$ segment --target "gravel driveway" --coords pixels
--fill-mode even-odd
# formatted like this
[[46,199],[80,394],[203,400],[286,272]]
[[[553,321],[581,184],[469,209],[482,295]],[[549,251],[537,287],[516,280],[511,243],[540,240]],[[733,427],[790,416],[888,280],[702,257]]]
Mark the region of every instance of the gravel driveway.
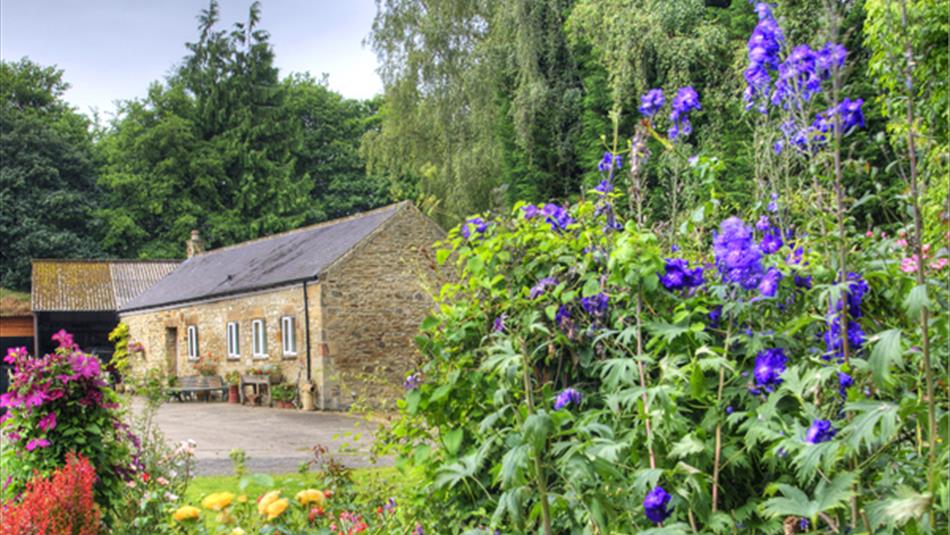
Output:
[[[190,438],[197,443],[196,472],[200,475],[227,475],[233,473],[228,453],[235,448],[245,449],[248,459],[247,465],[249,473],[283,473],[296,471],[301,462],[311,458],[310,451],[313,446],[320,444],[328,447],[339,460],[350,466],[357,467],[371,466],[368,453],[373,440],[372,433],[375,424],[345,414],[329,412],[303,412],[295,410],[244,406],[218,402],[167,402],[159,408],[155,420],[171,445]],[[378,465],[390,464],[387,459],[380,459]]]

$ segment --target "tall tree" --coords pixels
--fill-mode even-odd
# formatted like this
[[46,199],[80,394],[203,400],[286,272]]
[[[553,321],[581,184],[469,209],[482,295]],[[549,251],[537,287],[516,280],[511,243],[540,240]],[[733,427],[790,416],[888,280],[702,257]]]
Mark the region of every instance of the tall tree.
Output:
[[223,245],[293,228],[316,218],[316,209],[309,199],[314,185],[308,174],[298,174],[296,158],[301,142],[301,130],[286,104],[286,91],[279,79],[267,33],[259,28],[260,4],[252,4],[247,22],[234,24],[230,31],[216,29],[219,5],[214,0],[199,18],[199,40],[187,45],[190,53],[165,85],[154,84],[144,100],[127,103],[102,145],[107,162],[101,183],[110,194],[110,206],[99,214],[109,223],[104,245],[114,253],[147,257],[181,256],[181,243],[191,228],[201,228],[210,245]]
[[97,170],[88,120],[66,104],[62,97],[68,86],[60,69],[40,66],[25,58],[17,62],[0,61],[0,213],[0,286],[23,290],[29,289],[31,258],[43,257],[48,258],[92,257],[100,255],[92,214],[98,194],[95,187]]

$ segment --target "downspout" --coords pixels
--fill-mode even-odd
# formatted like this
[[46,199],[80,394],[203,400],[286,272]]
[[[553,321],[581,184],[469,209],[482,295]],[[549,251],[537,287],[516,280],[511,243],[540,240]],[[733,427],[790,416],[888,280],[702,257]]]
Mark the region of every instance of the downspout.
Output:
[[307,287],[307,281],[303,280],[303,296],[304,308],[305,330],[306,353],[307,357],[307,383],[312,384],[311,365],[311,351],[310,334],[309,311],[309,307]]

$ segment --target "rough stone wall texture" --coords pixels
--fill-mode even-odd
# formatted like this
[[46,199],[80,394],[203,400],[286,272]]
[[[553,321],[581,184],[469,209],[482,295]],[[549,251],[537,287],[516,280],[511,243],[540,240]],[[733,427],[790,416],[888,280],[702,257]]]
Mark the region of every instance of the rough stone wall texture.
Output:
[[[209,353],[218,361],[218,374],[222,376],[232,370],[244,371],[267,364],[280,366],[285,381],[296,382],[299,373],[302,382],[306,377],[306,333],[304,329],[303,285],[298,285],[264,292],[239,295],[231,298],[161,310],[120,314],[120,319],[129,325],[131,341],[142,342],[145,347],[145,362],[132,360],[133,374],[138,374],[148,368],[159,368],[168,373],[180,376],[197,374],[188,355],[187,327],[192,324],[198,327],[199,353],[203,355]],[[296,355],[283,355],[280,319],[285,316],[295,317]],[[267,358],[252,357],[252,322],[255,318],[265,320]],[[311,348],[313,352],[314,336],[319,330],[319,313],[320,291],[319,284],[308,284],[308,298],[310,306]],[[238,321],[240,357],[232,358],[227,355],[227,324],[231,321]],[[176,335],[175,344],[168,338],[173,331]]]
[[432,307],[431,293],[438,288],[439,276],[433,248],[434,243],[444,237],[443,231],[430,219],[421,214],[414,206],[407,204],[391,220],[326,271],[321,278],[322,311],[319,361],[324,383],[317,396],[320,408],[343,409],[356,403],[379,407],[391,406],[402,393],[403,381],[420,356],[412,341],[422,320]]

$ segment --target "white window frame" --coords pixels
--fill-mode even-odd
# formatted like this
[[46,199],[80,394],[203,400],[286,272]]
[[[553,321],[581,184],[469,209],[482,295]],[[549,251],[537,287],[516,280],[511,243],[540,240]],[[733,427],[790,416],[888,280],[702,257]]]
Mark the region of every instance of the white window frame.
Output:
[[289,357],[297,356],[297,351],[295,327],[295,320],[294,316],[283,316],[281,319],[281,332],[283,355]]
[[267,344],[266,325],[263,319],[252,320],[252,353],[254,358],[261,359],[265,359],[268,357],[267,350]]
[[199,349],[198,330],[196,325],[187,325],[187,353],[189,360],[197,360],[199,356]]
[[240,356],[239,323],[236,321],[231,321],[226,324],[227,354],[229,360],[239,360]]

